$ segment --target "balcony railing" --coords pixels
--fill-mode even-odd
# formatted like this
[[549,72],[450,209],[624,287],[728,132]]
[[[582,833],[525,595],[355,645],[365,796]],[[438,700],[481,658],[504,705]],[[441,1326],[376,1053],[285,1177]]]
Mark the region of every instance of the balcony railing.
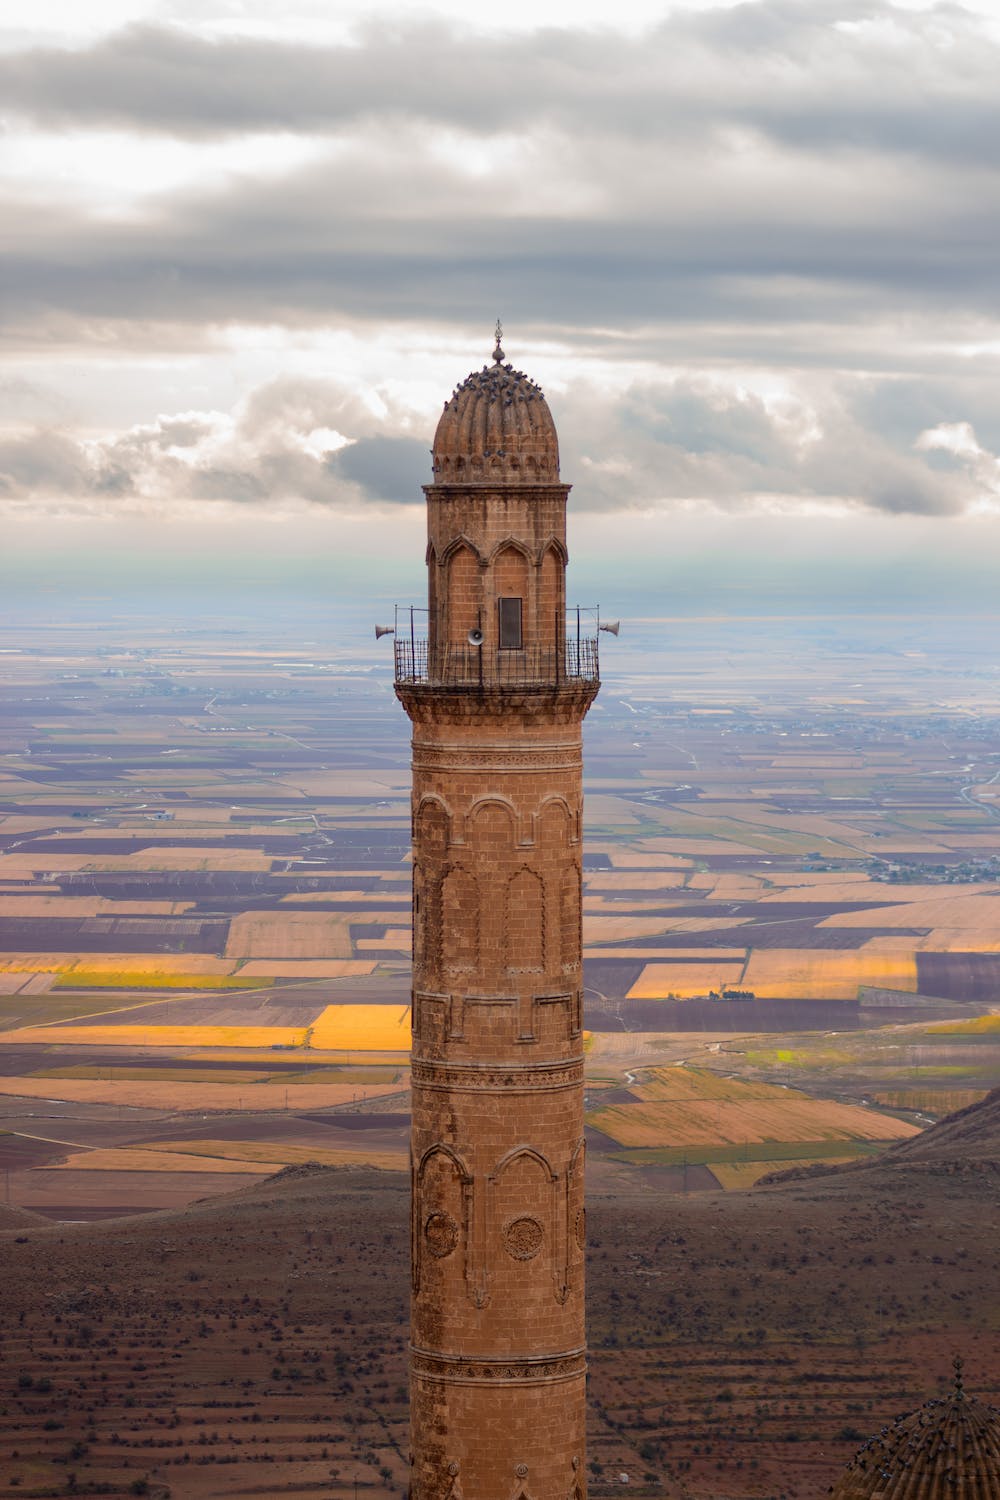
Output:
[[431,651],[427,639],[395,639],[395,680],[397,684],[439,684],[445,687],[507,687],[544,688],[579,682],[599,681],[598,644],[596,637],[567,640],[563,650],[533,646],[518,650],[466,646],[440,646]]

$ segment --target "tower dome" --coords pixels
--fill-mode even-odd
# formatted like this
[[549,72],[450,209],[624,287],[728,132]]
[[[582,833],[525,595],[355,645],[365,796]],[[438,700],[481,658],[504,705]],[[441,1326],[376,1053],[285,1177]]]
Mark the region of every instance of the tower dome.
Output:
[[435,484],[503,483],[520,484],[557,484],[559,476],[558,442],[554,421],[542,391],[529,377],[506,363],[498,326],[492,365],[472,372],[445,403],[433,442],[433,468]]
[[930,1401],[914,1413],[885,1428],[862,1447],[830,1492],[832,1500],[952,1500],[994,1500],[1000,1492],[1000,1411],[965,1395],[961,1375],[961,1361],[956,1360],[956,1383],[949,1398]]

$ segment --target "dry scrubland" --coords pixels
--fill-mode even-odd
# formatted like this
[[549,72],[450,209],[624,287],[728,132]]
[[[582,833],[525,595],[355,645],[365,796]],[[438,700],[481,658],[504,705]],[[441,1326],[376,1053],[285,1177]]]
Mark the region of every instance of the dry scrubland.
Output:
[[[23,1214],[2,1240],[7,1268],[0,1317],[0,1484],[7,1493],[131,1492],[138,1481],[176,1499],[252,1493],[292,1497],[398,1496],[405,1485],[407,1190],[406,1174],[298,1166],[230,1196],[141,1220],[32,1228]],[[965,1351],[967,1385],[988,1400],[1000,1397],[996,1306],[981,1290],[995,1282],[999,1095],[866,1166],[755,1191],[664,1199],[647,1192],[595,1193],[590,1201],[591,1413],[588,1459],[592,1494],[610,1494],[621,1471],[642,1494],[705,1500],[821,1495],[865,1435],[947,1386],[953,1349]],[[214,1141],[191,1141],[190,1153],[215,1150]]]

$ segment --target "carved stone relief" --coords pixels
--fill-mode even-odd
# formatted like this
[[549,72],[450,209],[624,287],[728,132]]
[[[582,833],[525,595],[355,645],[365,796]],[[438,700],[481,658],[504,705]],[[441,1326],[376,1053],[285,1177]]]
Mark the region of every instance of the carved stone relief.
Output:
[[503,1227],[502,1240],[504,1248],[511,1258],[522,1261],[532,1260],[541,1250],[544,1240],[544,1232],[541,1224],[533,1217],[525,1215],[507,1221]]
[[428,1251],[437,1258],[443,1258],[453,1253],[459,1242],[459,1225],[451,1214],[441,1211],[437,1211],[427,1216],[424,1227],[424,1236]]

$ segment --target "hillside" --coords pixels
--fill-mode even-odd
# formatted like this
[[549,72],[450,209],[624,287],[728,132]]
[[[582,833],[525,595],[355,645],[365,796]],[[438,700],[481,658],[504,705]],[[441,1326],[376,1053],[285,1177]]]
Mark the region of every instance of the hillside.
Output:
[[17,1207],[0,1204],[0,1232],[23,1228],[38,1227],[50,1222],[41,1216]]
[[[2,1236],[5,1281],[0,1318],[0,1454],[0,1492],[68,1494],[68,1477],[121,1494],[147,1475],[178,1500],[245,1493],[352,1500],[354,1478],[366,1496],[396,1497],[405,1486],[408,1178],[399,1172],[299,1167],[183,1210],[97,1224],[53,1225]],[[966,1353],[970,1388],[995,1401],[1000,1385],[996,1305],[982,1290],[995,1284],[1000,1176],[867,1168],[745,1193],[660,1196],[644,1191],[590,1197],[591,1494],[599,1497],[614,1473],[650,1474],[648,1494],[693,1497],[820,1496],[864,1435],[935,1392],[957,1347]],[[986,1110],[946,1120],[937,1130],[981,1129]]]
[[835,1166],[815,1165],[767,1175],[758,1180],[757,1188],[773,1188],[807,1181],[816,1184],[849,1177],[855,1192],[873,1193],[876,1183],[891,1182],[906,1170],[979,1176],[994,1173],[1000,1176],[1000,1089],[995,1089],[979,1101],[946,1116],[917,1135],[895,1144],[877,1158]]
[[888,1167],[921,1163],[944,1165],[952,1164],[966,1170],[1000,1169],[1000,1089],[994,1089],[982,1100],[947,1116],[917,1136],[896,1144],[887,1151],[878,1164]]

